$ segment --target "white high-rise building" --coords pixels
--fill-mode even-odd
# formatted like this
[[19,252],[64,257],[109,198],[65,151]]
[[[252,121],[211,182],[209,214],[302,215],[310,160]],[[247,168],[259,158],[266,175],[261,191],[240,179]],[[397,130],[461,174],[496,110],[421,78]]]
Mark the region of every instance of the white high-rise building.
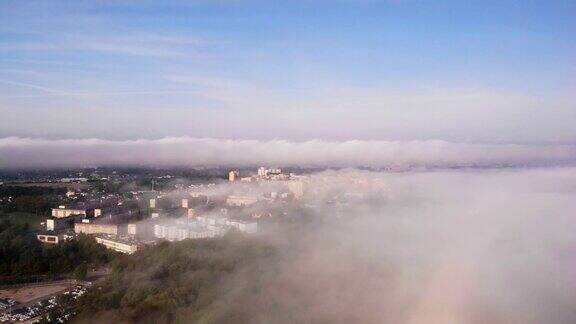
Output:
[[233,170],[229,172],[229,181],[232,182],[236,181],[237,178],[239,178],[239,172],[234,170]]

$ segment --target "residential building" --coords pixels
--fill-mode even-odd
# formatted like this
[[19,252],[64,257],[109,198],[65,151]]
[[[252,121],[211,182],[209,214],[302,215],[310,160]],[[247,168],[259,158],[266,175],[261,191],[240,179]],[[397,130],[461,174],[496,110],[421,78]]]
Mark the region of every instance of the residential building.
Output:
[[239,178],[239,172],[234,170],[229,172],[229,181],[232,182],[236,181],[237,178]]
[[53,244],[57,244],[68,239],[68,236],[62,233],[50,232],[45,232],[37,234],[37,238],[40,242],[44,243]]
[[64,206],[60,206],[57,208],[52,208],[52,216],[56,218],[65,218],[67,217],[81,215],[85,216],[88,214],[87,213],[86,209],[67,208]]
[[103,245],[109,249],[119,252],[127,254],[131,254],[137,251],[139,246],[135,241],[128,238],[119,237],[113,236],[96,236],[95,238],[96,242]]
[[74,229],[75,233],[80,234],[78,233],[91,234],[101,234],[118,235],[120,231],[119,229],[119,225],[115,224],[111,224],[89,223],[74,223]]
[[244,196],[232,195],[228,197],[226,201],[227,204],[233,206],[247,206],[255,203],[259,201],[258,197],[252,196]]

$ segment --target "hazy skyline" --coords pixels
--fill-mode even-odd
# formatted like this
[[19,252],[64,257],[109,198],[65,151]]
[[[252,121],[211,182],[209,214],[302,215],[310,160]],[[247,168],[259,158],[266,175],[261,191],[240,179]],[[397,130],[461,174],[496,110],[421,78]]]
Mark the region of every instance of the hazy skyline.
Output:
[[169,136],[203,138],[305,141],[316,139],[335,141],[360,140],[398,141],[439,140],[460,143],[574,144],[576,140],[575,74],[576,42],[574,38],[576,5],[573,1],[484,1],[475,3],[454,1],[367,1],[171,1],[161,4],[151,1],[2,1],[0,9],[0,137],[135,139],[157,139]]

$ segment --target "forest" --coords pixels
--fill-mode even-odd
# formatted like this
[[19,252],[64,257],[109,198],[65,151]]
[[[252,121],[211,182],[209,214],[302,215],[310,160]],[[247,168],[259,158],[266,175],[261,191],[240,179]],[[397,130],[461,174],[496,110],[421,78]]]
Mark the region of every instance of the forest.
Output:
[[105,284],[97,289],[90,290],[79,302],[80,315],[75,320],[79,322],[132,322],[137,323],[182,322],[239,323],[250,322],[250,317],[239,304],[224,302],[230,292],[225,289],[238,273],[249,273],[252,280],[238,287],[242,292],[259,290],[258,279],[268,264],[273,263],[278,256],[276,247],[259,239],[245,237],[237,233],[232,233],[222,238],[195,240],[187,240],[173,243],[165,242],[138,252],[133,255],[116,258],[112,263],[112,274]]
[[19,186],[4,186],[0,186],[0,215],[15,212],[21,212],[48,215],[49,213],[50,206],[55,204],[57,200],[57,196],[66,193],[66,189],[62,188],[57,188],[34,186],[27,187]]
[[10,284],[60,278],[69,275],[82,280],[86,272],[87,265],[105,264],[113,258],[113,254],[100,245],[96,243],[94,239],[85,235],[80,235],[75,239],[53,246],[43,245],[37,240],[34,233],[30,231],[28,224],[16,224],[3,218],[0,222],[0,284]]

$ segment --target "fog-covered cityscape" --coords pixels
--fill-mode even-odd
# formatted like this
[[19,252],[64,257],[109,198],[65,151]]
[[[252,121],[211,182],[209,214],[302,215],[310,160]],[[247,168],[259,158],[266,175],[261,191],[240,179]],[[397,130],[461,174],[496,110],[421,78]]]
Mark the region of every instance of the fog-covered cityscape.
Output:
[[[572,167],[390,171],[347,169],[285,171],[274,166],[233,170],[222,169],[188,170],[100,168],[52,172],[4,172],[0,206],[14,228],[5,228],[5,234],[32,230],[33,236],[26,236],[42,245],[46,251],[26,250],[30,244],[5,236],[9,249],[24,251],[22,256],[2,260],[4,290],[0,290],[3,309],[2,321],[78,320],[82,322],[127,320],[132,321],[173,321],[202,320],[203,312],[196,313],[191,307],[218,307],[207,312],[218,321],[265,322],[290,315],[290,322],[340,320],[371,323],[405,321],[412,323],[460,321],[461,315],[473,322],[500,321],[510,322],[543,321],[552,315],[550,294],[570,298],[574,292],[571,280],[571,246],[576,243],[570,226],[575,206]],[[207,294],[206,289],[216,289],[206,306],[186,296]],[[221,277],[196,283],[196,276],[215,270]],[[157,306],[159,301],[174,302],[185,299],[181,306]],[[548,286],[549,276],[553,274],[561,286]],[[120,292],[123,296],[116,307],[111,298]],[[563,323],[573,319],[567,311]],[[440,308],[433,306],[437,299],[442,299]],[[323,307],[336,307],[325,314]],[[227,298],[241,299],[222,304]],[[290,299],[295,292],[302,298]],[[94,312],[98,317],[84,317]]]
[[576,324],[576,78],[576,2],[569,0],[500,1],[412,0],[210,0],[113,0],[2,0],[0,10],[0,323],[54,323],[351,324]]

